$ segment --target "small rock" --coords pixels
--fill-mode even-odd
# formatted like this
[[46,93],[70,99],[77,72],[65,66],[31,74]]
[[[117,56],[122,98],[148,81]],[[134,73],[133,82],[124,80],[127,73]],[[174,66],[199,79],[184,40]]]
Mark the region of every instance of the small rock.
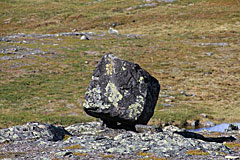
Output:
[[230,44],[226,43],[200,43],[200,46],[213,46],[222,47],[227,46]]
[[205,118],[209,117],[204,113],[199,114],[204,118]]
[[231,160],[239,160],[240,158],[240,156],[234,156],[229,155],[225,156],[226,159]]
[[207,54],[205,55],[211,56],[214,54],[212,52],[208,52],[204,54]]
[[85,34],[83,34],[80,39],[83,40],[89,40],[89,37]]
[[173,105],[172,104],[162,103],[162,106],[165,107],[173,107]]
[[238,125],[234,124],[230,124],[226,130],[227,131],[234,131],[239,130],[239,129]]
[[202,124],[204,127],[212,127],[216,125],[212,122],[210,121],[209,121],[206,122]]
[[120,33],[115,29],[114,29],[111,27],[110,26],[108,33],[110,34],[114,34],[118,35]]

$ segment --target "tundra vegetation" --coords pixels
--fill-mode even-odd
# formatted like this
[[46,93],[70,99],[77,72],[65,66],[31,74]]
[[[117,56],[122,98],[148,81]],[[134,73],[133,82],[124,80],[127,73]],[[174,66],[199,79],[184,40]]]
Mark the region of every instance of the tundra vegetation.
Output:
[[[171,3],[157,2],[153,5],[140,6],[146,2],[139,0],[106,0],[100,1],[88,0],[0,0],[0,37],[19,33],[34,34],[49,34],[69,32],[77,28],[78,32],[92,32],[101,34],[106,31],[106,36],[82,41],[79,36],[73,37],[69,36],[51,37],[42,39],[27,37],[22,37],[25,42],[14,41],[10,42],[0,41],[0,49],[11,45],[35,49],[40,49],[47,52],[51,52],[55,54],[37,55],[29,55],[22,58],[10,60],[0,60],[0,128],[21,124],[31,121],[47,122],[54,124],[68,125],[80,122],[97,120],[86,115],[82,108],[85,93],[96,64],[104,54],[111,52],[120,58],[137,63],[159,81],[161,85],[161,89],[158,102],[156,106],[154,115],[148,124],[158,125],[168,122],[182,126],[187,120],[211,121],[215,123],[228,122],[240,122],[240,116],[240,14],[240,0],[177,0]],[[114,24],[120,35],[108,35],[108,29]],[[121,36],[127,34],[141,35],[140,38]],[[208,117],[202,117],[200,113],[205,113]],[[0,58],[7,55],[0,52]]]

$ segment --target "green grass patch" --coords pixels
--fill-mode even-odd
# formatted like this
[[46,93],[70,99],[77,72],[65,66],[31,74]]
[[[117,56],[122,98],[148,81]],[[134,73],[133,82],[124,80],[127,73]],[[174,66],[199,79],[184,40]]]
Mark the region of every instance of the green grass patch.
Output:
[[[69,32],[76,28],[79,32],[86,32],[107,33],[111,24],[116,23],[116,28],[120,34],[130,34],[143,35],[138,39],[121,36],[112,36],[100,37],[86,41],[80,40],[80,37],[61,37],[38,39],[30,37],[22,37],[13,42],[0,42],[0,48],[13,45],[55,53],[42,56],[37,55],[27,56],[21,59],[7,60],[0,60],[0,128],[24,123],[30,121],[39,121],[66,125],[96,119],[87,117],[82,108],[85,92],[90,80],[94,69],[101,56],[110,52],[121,58],[138,64],[159,80],[161,87],[161,92],[166,92],[167,96],[173,96],[172,107],[166,107],[162,105],[168,98],[160,97],[156,107],[154,115],[150,123],[157,124],[164,122],[174,122],[182,125],[187,120],[198,119],[201,113],[206,113],[215,123],[240,121],[239,116],[240,111],[239,107],[240,101],[239,95],[240,85],[239,79],[240,73],[238,60],[240,56],[239,38],[240,34],[239,23],[240,19],[239,4],[234,0],[183,0],[172,3],[160,3],[153,7],[133,8],[144,3],[143,1],[118,1],[110,0],[101,2],[88,0],[79,1],[75,0],[47,0],[43,1],[33,0],[10,0],[0,2],[0,36],[9,35],[17,33],[44,34],[52,33]],[[228,46],[201,46],[200,43],[228,43]],[[179,93],[182,91],[196,96],[185,96]],[[25,39],[28,43],[18,43]],[[0,53],[0,58],[6,54]],[[209,51],[213,55],[206,55]],[[131,10],[126,9],[133,6]],[[14,57],[16,55],[6,55]]]

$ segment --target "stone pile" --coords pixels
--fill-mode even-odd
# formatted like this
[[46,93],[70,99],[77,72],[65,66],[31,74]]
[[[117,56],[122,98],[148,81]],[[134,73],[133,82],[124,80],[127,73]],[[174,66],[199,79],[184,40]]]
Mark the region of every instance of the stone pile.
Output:
[[[225,156],[239,158],[240,154],[230,149],[223,144],[222,143],[208,142],[192,138],[185,138],[176,132],[183,132],[183,130],[173,126],[168,126],[162,129],[162,131],[148,131],[140,133],[118,129],[114,129],[103,127],[100,122],[91,122],[72,125],[65,128],[59,127],[53,125],[38,123],[28,123],[24,125],[12,127],[0,130],[0,158],[9,158],[17,160],[34,159],[91,159],[103,159],[107,157],[111,159],[134,159],[149,158],[153,157],[158,158],[185,159],[225,159]],[[197,151],[204,154],[195,156],[188,153],[192,151]],[[149,126],[145,128],[151,128]]]

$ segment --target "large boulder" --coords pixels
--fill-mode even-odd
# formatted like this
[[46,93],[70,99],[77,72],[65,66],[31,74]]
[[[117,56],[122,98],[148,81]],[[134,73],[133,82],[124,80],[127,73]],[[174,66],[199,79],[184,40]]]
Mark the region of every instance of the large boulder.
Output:
[[154,109],[157,102],[160,89],[160,86],[158,80],[151,76],[148,72],[144,70],[137,64],[126,61],[118,58],[111,54],[106,54],[108,55],[103,56],[100,61],[97,65],[85,95],[85,101],[83,105],[84,111],[88,114],[95,117],[100,118],[108,127],[127,128],[134,128],[135,124],[147,124],[154,112]]

